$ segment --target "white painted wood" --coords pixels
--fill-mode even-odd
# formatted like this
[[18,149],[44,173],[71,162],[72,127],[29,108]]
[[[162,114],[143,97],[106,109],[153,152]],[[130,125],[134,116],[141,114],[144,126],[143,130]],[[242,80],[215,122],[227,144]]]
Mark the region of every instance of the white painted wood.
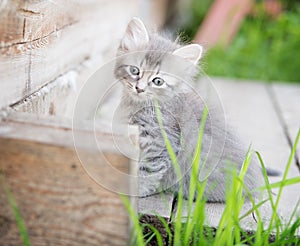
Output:
[[[77,122],[76,125],[72,124],[72,120],[67,118],[43,115],[38,116],[33,114],[10,111],[6,113],[7,115],[0,119],[0,135],[3,137],[8,137],[44,143],[51,145],[70,147],[74,147],[74,134],[81,136],[83,140],[88,139],[92,136],[97,139],[101,139],[104,150],[110,151],[121,152],[116,145],[117,140],[127,141],[131,141],[132,144],[137,145],[138,139],[138,129],[134,126],[126,126],[118,124],[113,130],[109,123],[100,119],[95,120],[94,122],[84,119],[80,122]],[[98,149],[98,146],[95,146],[88,142],[82,141],[79,147],[86,149]],[[123,147],[129,149],[133,147],[128,145]]]
[[0,88],[2,92],[0,100],[0,109],[17,102],[37,91],[43,86],[53,81],[63,74],[77,67],[81,63],[96,57],[99,66],[112,57],[115,50],[127,24],[131,17],[137,14],[138,5],[136,0],[126,1],[119,0],[111,1],[102,0],[100,1],[70,1],[59,4],[55,4],[50,1],[31,2],[17,1],[10,1],[1,9],[0,24],[0,31],[2,34],[0,38]]
[[225,113],[228,124],[232,126],[247,145],[252,144],[252,148],[260,152],[267,166],[273,167],[280,166],[287,161],[290,149],[274,108],[266,88],[267,85],[262,83],[239,81],[213,78],[212,80],[217,90],[224,108]]
[[25,112],[38,115],[52,115],[64,117],[68,118],[72,118],[74,107],[76,100],[78,92],[78,83],[77,78],[79,73],[73,70],[61,76],[54,81],[48,84],[36,92],[27,97],[23,100],[12,106],[12,109],[18,112]]
[[159,215],[163,217],[169,218],[171,214],[171,210],[172,206],[173,196],[169,194],[161,193],[155,195],[143,198],[138,198],[138,212],[142,214],[157,215]]
[[[277,102],[282,116],[288,131],[289,136],[293,144],[297,134],[300,128],[300,86],[297,84],[289,84],[285,83],[283,84],[275,83],[277,84],[272,84],[271,88],[274,93],[275,98],[274,98]],[[297,147],[297,155],[300,159],[300,144]]]
[[[286,139],[282,125],[281,125],[273,103],[267,90],[268,85],[261,83],[237,81],[213,78],[212,81],[223,105],[227,123],[233,126],[246,144],[252,144],[252,148],[260,152],[266,165],[282,172],[283,173],[286,164],[290,153],[290,147]],[[284,223],[288,221],[299,198],[300,184],[292,186],[286,187],[283,191],[278,211]],[[157,197],[150,197],[143,199],[139,199],[139,211],[147,212],[151,214],[155,211],[167,216],[169,209],[165,211],[165,207],[157,194]],[[225,205],[218,203],[208,203],[205,208],[206,214],[206,224],[215,227],[218,225]],[[270,203],[266,203],[259,210],[267,227],[271,217],[271,212]],[[242,220],[242,228],[255,230],[256,223],[251,214]],[[293,161],[289,174],[288,172],[288,178],[294,177],[298,175],[298,169]],[[187,216],[187,203],[185,200],[182,220],[186,222]],[[241,216],[251,208],[251,204],[246,202],[241,212]],[[282,177],[269,177],[271,183],[280,181]],[[278,190],[274,189],[274,199],[276,199],[276,194]],[[298,211],[296,216],[300,216],[300,211]]]
[[[205,207],[205,225],[216,228],[218,228],[219,223],[225,208],[225,204],[219,203],[207,203]],[[257,216],[251,213],[244,218],[240,221],[240,224],[244,230],[256,230],[257,224],[255,220]],[[262,217],[264,219],[265,225],[266,227],[268,224],[270,217],[265,215],[269,214],[268,213],[269,205],[267,204],[265,205],[264,205],[259,209]],[[240,217],[244,216],[247,213],[252,209],[252,204],[248,201],[246,201],[240,212]],[[188,202],[184,200],[183,206],[182,219],[183,223],[188,221]],[[192,210],[191,214],[192,214],[195,208],[195,204],[193,204]],[[178,215],[177,213],[175,218],[175,220]]]
[[[219,79],[214,78],[213,82],[219,94],[224,107],[228,123],[232,124],[238,132],[248,144],[252,143],[252,148],[260,152],[264,161],[267,166],[278,169],[283,173],[290,153],[290,147],[288,143],[281,124],[267,89],[268,84],[250,82]],[[288,220],[297,202],[300,198],[300,184],[289,186],[284,189],[279,205],[279,212],[284,219]],[[288,174],[288,178],[299,176],[299,171],[294,161]],[[281,181],[281,177],[270,177],[270,183]],[[300,215],[300,211],[298,211],[298,216]],[[278,192],[276,189],[274,193]]]

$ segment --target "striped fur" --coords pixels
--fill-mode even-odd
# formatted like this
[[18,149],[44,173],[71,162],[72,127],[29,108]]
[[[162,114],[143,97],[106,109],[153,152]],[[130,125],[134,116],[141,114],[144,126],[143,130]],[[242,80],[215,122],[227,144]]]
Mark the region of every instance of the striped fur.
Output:
[[[187,46],[186,51],[175,52],[183,46],[166,39],[156,34],[149,34],[140,20],[134,19],[129,24],[119,47],[115,71],[115,76],[124,86],[121,104],[124,119],[130,124],[139,126],[140,134],[139,187],[139,196],[148,196],[166,190],[177,193],[181,179],[185,198],[189,196],[191,165],[198,137],[198,132],[205,103],[201,99],[192,89],[192,85],[198,72],[197,63],[201,53],[194,55],[193,51],[197,53],[197,46]],[[228,163],[240,170],[247,150],[230,131],[226,130],[218,118],[218,113],[209,108],[209,116],[205,126],[199,176],[199,183],[207,178],[207,184],[205,195],[208,201],[223,202],[225,198],[226,174],[229,167]],[[176,155],[182,175],[177,176],[160,129],[154,105],[154,100],[158,102],[164,129]],[[244,182],[250,190],[262,184],[262,177],[260,169],[256,163],[252,163],[249,168]],[[156,76],[164,80],[164,84],[156,87],[153,80]],[[136,72],[138,67],[139,75],[131,74]]]

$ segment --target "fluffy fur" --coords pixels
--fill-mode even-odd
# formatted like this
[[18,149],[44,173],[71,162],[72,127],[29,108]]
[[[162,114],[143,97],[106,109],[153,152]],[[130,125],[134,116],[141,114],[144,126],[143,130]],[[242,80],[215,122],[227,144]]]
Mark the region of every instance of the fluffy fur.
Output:
[[[139,126],[140,134],[139,187],[139,195],[143,197],[166,190],[176,193],[179,187],[179,180],[182,178],[183,191],[186,198],[190,195],[196,196],[198,194],[189,194],[189,186],[192,160],[198,138],[199,128],[205,104],[193,90],[192,86],[198,72],[197,65],[202,53],[202,47],[196,44],[180,45],[155,34],[149,34],[141,20],[134,18],[128,25],[118,51],[115,69],[115,76],[124,86],[121,104],[124,119],[130,124]],[[205,194],[208,201],[215,202],[223,202],[225,198],[226,174],[229,167],[241,168],[247,150],[230,131],[226,130],[213,108],[209,108],[209,116],[205,125],[204,132],[199,176],[199,182],[208,179]],[[157,101],[161,112],[163,125],[179,163],[183,176],[177,177],[163,138],[158,122],[154,104],[155,99]],[[262,177],[260,169],[256,163],[251,163],[245,178],[245,185],[251,190],[262,184]]]

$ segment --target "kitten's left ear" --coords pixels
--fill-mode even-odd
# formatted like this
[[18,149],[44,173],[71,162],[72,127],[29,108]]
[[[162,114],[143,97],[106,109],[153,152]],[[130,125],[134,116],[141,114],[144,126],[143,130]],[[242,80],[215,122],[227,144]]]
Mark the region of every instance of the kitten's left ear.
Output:
[[191,62],[196,65],[200,59],[202,54],[203,48],[198,44],[190,44],[177,49],[173,52],[173,54],[181,57]]
[[136,48],[144,45],[148,43],[149,41],[149,36],[145,26],[143,22],[138,18],[134,17],[128,24],[127,28],[126,29],[125,34],[121,41],[120,48],[121,49],[128,51],[132,50]]

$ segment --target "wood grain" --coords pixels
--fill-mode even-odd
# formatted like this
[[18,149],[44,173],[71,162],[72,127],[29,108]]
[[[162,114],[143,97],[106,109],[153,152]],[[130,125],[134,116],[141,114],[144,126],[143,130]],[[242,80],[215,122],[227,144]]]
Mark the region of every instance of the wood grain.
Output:
[[[270,90],[272,94],[274,101],[278,108],[278,112],[281,116],[282,123],[284,126],[290,145],[292,146],[295,140],[297,134],[300,128],[300,85],[286,84],[288,83],[282,84],[276,83],[271,86]],[[300,144],[297,147],[297,154],[296,159],[298,166],[300,172]]]
[[68,118],[72,118],[74,106],[77,98],[78,92],[79,83],[78,78],[79,72],[75,71],[70,71],[65,74],[59,77],[36,92],[33,93],[17,103],[11,106],[12,109],[18,112],[25,112],[38,115],[51,115],[63,117]]
[[138,211],[140,214],[155,215],[159,214],[160,216],[168,218],[171,216],[172,212],[172,208],[173,196],[172,194],[161,193],[159,194],[154,195],[147,197],[138,199]]
[[14,0],[8,2],[2,6],[0,18],[0,71],[1,75],[0,82],[3,93],[0,99],[0,108],[16,103],[39,89],[68,71],[75,68],[81,63],[93,57],[98,57],[98,65],[102,64],[107,57],[107,54],[115,50],[118,40],[121,36],[129,19],[136,13],[137,9],[136,0],[124,1],[119,0],[111,1],[104,0],[78,1],[74,0],[68,1],[64,1],[58,4],[53,1],[28,1]]
[[[252,144],[252,149],[259,151],[263,159],[266,166],[280,170],[283,175],[291,151],[291,147],[288,143],[283,126],[278,116],[277,111],[268,91],[270,85],[261,83],[220,79],[213,79],[215,85],[222,101],[229,124],[233,125],[234,127],[247,144]],[[284,188],[280,201],[278,211],[285,222],[289,219],[297,203],[300,198],[299,194],[300,184],[289,186]],[[299,176],[299,171],[295,162],[293,162],[288,174],[288,178]],[[271,183],[280,181],[283,177],[268,177]],[[266,210],[264,214],[267,220],[270,215],[270,211]],[[278,190],[274,189],[275,199]],[[300,214],[299,209],[297,214]]]
[[[266,165],[280,171],[283,174],[291,149],[288,143],[283,126],[278,116],[277,111],[268,91],[271,85],[260,83],[212,78],[213,85],[218,93],[221,101],[228,124],[233,126],[240,138],[248,145],[252,144],[252,149],[259,151]],[[295,92],[299,89],[297,86],[290,87],[275,85],[280,88],[275,93],[282,92],[280,102],[281,108],[281,112],[286,120],[289,130],[295,130],[295,126],[299,123],[297,116],[299,111],[297,107],[298,98],[292,95],[299,95]],[[299,191],[300,187],[297,183],[296,185],[285,187],[280,200],[278,212],[284,223],[288,221],[299,199]],[[148,197],[139,200],[139,211],[146,211],[151,215],[157,213],[168,218],[167,214],[170,210],[162,199],[158,195],[155,197]],[[206,214],[206,225],[217,227],[226,204],[216,203],[207,203],[205,208]],[[255,230],[257,225],[251,214],[241,221],[243,228],[249,230]],[[271,211],[270,204],[266,204],[259,210],[266,226],[271,218]],[[294,161],[288,174],[288,179],[299,175],[299,171]],[[183,223],[185,222],[188,214],[187,205],[185,201],[182,216]],[[245,206],[242,208],[241,215],[248,211],[251,207],[251,204],[245,202]],[[280,181],[282,177],[269,177],[271,183]],[[276,199],[276,195],[279,191],[274,189],[274,199]],[[299,208],[295,217],[300,216]],[[288,115],[294,120],[287,119]],[[171,204],[172,198],[168,204]]]
[[[1,245],[21,245],[21,238],[3,187],[9,187],[16,201],[26,225],[30,240],[32,245],[124,245],[128,241],[130,221],[126,210],[118,194],[102,187],[102,180],[96,180],[91,178],[86,171],[86,167],[83,162],[79,160],[72,142],[72,130],[66,127],[67,123],[61,124],[65,126],[60,128],[60,122],[54,123],[50,119],[46,125],[44,118],[39,125],[37,118],[34,123],[27,121],[23,114],[22,120],[12,119],[0,123],[0,171],[2,176],[0,188],[0,237]],[[102,138],[107,146],[103,154],[99,155],[96,148],[90,148],[86,145],[80,151],[86,155],[93,163],[97,163],[97,168],[107,179],[114,187],[126,186],[128,190],[136,188],[127,180],[118,178],[103,164],[109,161],[110,165],[120,172],[131,173],[131,161],[120,153],[114,152],[115,148],[109,146],[114,141],[109,141],[109,135],[103,134]],[[80,129],[85,134],[90,134],[88,130]],[[135,209],[135,203],[133,199],[131,204]]]

